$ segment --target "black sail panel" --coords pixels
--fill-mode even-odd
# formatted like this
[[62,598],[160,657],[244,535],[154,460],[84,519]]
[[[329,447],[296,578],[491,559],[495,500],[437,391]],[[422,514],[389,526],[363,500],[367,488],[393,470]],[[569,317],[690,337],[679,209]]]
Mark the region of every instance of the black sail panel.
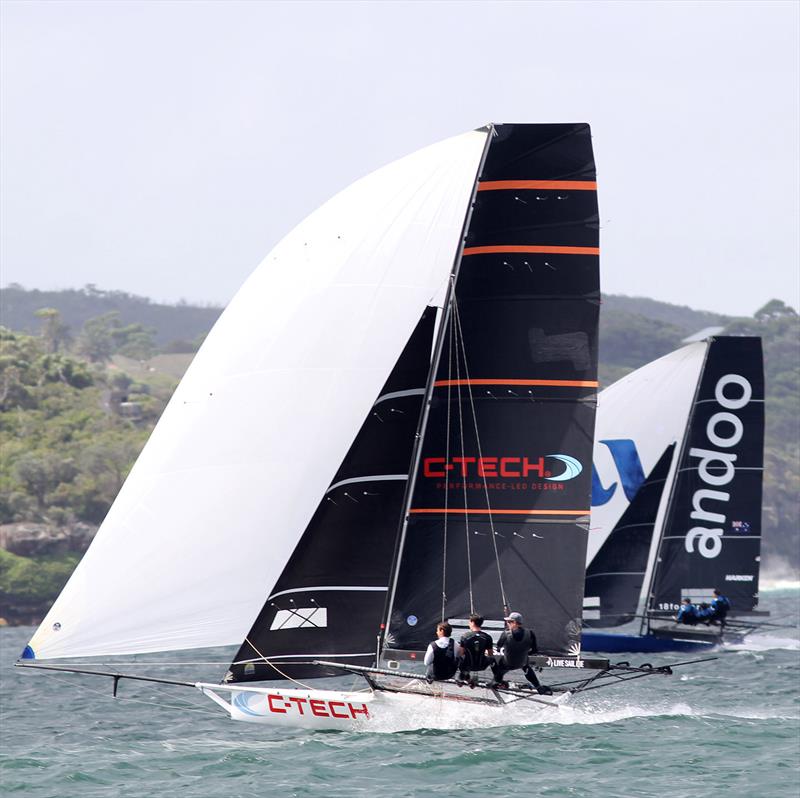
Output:
[[377,637],[385,604],[392,557],[430,362],[436,309],[428,308],[419,322],[273,590],[230,667],[227,680],[236,682],[325,675],[325,671],[309,663],[316,658],[366,665],[374,661]]
[[675,450],[675,444],[668,446],[640,487],[616,525],[602,545],[586,571],[584,611],[584,627],[609,627],[625,624],[635,617],[641,597],[657,515]]
[[730,598],[733,612],[751,610],[758,604],[758,581],[760,557],[764,422],[764,383],[761,339],[751,337],[719,337],[711,341],[693,409],[656,565],[650,607],[657,611],[675,611],[685,595],[697,602],[710,601],[713,588],[717,588]]
[[477,190],[446,326],[403,539],[385,646],[395,652],[417,652],[433,639],[435,624],[443,618],[463,619],[474,609],[490,619],[503,619],[503,599],[536,630],[540,650],[557,655],[578,652],[591,486],[591,463],[597,381],[597,329],[599,300],[597,204],[590,133],[587,125],[496,125]]

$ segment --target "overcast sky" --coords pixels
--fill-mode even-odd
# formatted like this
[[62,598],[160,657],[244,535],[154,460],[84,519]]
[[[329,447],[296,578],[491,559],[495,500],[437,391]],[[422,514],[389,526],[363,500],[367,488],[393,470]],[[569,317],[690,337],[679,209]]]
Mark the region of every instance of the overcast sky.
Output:
[[89,282],[162,300],[225,303],[276,242],[307,214],[350,182],[398,156],[487,122],[589,122],[593,129],[599,183],[603,289],[728,313],[750,314],[773,296],[798,306],[799,129],[798,2],[564,2],[560,3],[408,2],[18,2],[2,0],[2,282],[41,288],[79,287]]

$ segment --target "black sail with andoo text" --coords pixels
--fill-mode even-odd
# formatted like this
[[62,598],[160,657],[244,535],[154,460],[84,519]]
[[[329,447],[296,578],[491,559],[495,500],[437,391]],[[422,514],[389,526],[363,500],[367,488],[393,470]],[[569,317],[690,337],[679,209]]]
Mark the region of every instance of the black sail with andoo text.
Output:
[[764,379],[761,339],[753,337],[719,337],[711,340],[690,420],[656,563],[650,606],[652,610],[673,612],[685,596],[697,602],[710,602],[712,589],[717,588],[730,599],[733,611],[750,611],[757,605],[760,559],[764,421]]

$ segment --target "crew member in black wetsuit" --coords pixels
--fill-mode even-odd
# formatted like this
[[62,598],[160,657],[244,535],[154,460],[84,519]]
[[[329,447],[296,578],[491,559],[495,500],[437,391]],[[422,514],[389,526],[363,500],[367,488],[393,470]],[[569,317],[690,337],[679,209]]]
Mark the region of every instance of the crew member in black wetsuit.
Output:
[[455,642],[452,638],[452,627],[447,621],[438,624],[436,629],[437,639],[428,645],[424,658],[424,663],[427,667],[426,674],[427,679],[431,681],[447,680],[455,675],[457,668],[457,655]]
[[470,672],[485,670],[491,663],[490,658],[492,654],[493,644],[492,638],[481,629],[484,620],[481,615],[473,614],[469,616],[469,632],[463,635],[459,642],[460,649],[459,666],[459,678],[463,681],[470,681]]
[[492,686],[507,687],[504,677],[507,672],[516,669],[522,669],[527,681],[541,694],[551,695],[552,691],[547,686],[541,685],[529,663],[529,654],[538,652],[536,638],[532,630],[523,628],[523,616],[517,612],[511,612],[505,619],[508,629],[502,633],[497,643],[498,651],[502,649],[502,656],[496,658],[491,668],[494,678]]

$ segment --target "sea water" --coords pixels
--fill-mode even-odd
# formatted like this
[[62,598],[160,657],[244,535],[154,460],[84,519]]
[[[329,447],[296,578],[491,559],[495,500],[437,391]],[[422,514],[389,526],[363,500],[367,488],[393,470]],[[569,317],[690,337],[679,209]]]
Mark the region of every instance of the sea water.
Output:
[[[256,798],[366,796],[451,796],[462,795],[705,798],[780,798],[800,795],[800,590],[763,591],[761,607],[772,612],[771,622],[784,625],[715,652],[717,660],[678,669],[672,677],[654,676],[585,694],[559,710],[513,711],[497,725],[485,726],[485,713],[456,705],[432,719],[422,712],[388,721],[372,733],[291,731],[236,722],[193,689],[122,681],[117,700],[111,697],[111,679],[27,671],[11,667],[33,631],[27,628],[0,628],[2,717],[0,792],[38,798],[104,796],[252,796]],[[216,651],[127,658],[124,671],[177,679],[218,681],[229,661]],[[613,659],[665,664],[708,654],[614,655]],[[351,688],[352,680],[329,680],[328,687]]]

